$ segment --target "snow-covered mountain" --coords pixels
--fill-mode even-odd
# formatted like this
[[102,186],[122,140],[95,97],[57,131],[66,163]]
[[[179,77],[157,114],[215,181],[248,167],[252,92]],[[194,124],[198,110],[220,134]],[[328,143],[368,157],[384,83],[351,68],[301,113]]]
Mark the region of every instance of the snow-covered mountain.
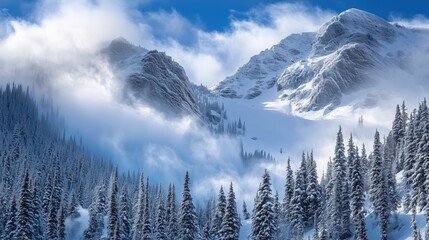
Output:
[[419,41],[423,41],[423,36],[427,36],[427,31],[410,29],[388,22],[372,14],[356,9],[350,9],[334,17],[322,26],[317,32],[296,34],[290,35],[274,46],[253,57],[233,75],[227,78],[214,87],[213,91],[222,97],[252,99],[264,97],[262,101],[270,102],[283,112],[304,116],[309,116],[308,112],[315,112],[319,115],[323,116],[342,104],[343,97],[364,89],[370,89],[379,83],[371,76],[376,72],[387,67],[394,67],[406,72],[410,72],[405,63],[411,51],[415,50],[418,46]]
[[133,45],[121,37],[112,41],[111,43],[103,52],[108,58],[110,62],[114,67],[119,78],[125,80],[123,91],[125,100],[129,103],[141,102],[157,109],[169,115],[175,116],[182,115],[200,115],[197,102],[190,82],[183,68],[169,56],[166,53],[155,50],[150,51]]

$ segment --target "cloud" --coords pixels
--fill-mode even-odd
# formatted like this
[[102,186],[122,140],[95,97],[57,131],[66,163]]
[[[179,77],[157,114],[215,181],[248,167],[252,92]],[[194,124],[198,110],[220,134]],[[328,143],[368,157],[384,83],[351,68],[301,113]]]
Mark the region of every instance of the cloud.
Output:
[[[184,171],[190,170],[193,190],[199,196],[211,196],[222,185],[226,188],[233,181],[238,198],[251,202],[264,168],[270,169],[277,190],[281,189],[285,165],[261,164],[245,170],[239,157],[239,144],[237,140],[223,136],[214,136],[206,129],[202,128],[190,117],[175,120],[167,119],[155,110],[143,105],[135,106],[124,105],[116,100],[123,82],[104,59],[97,53],[114,38],[121,36],[148,49],[157,49],[165,51],[184,67],[191,81],[211,86],[232,74],[253,55],[277,43],[291,33],[316,30],[332,16],[332,12],[302,5],[285,3],[261,6],[248,12],[244,19],[232,19],[229,27],[224,31],[206,32],[176,11],[138,12],[128,5],[120,1],[107,0],[93,1],[88,0],[66,1],[45,0],[39,3],[33,21],[0,17],[0,80],[2,85],[12,81],[30,86],[36,96],[47,95],[53,98],[66,120],[68,133],[82,136],[91,149],[112,159],[123,169],[136,170],[143,169],[152,182],[181,182]],[[301,133],[300,141],[315,149],[315,156],[322,168],[327,158],[332,153],[338,121],[329,125],[321,124],[324,130],[321,137],[304,138],[306,132]],[[291,156],[297,163],[300,157],[299,153]],[[295,149],[293,153],[311,149]],[[317,129],[305,126],[308,132]],[[316,149],[323,145],[320,151]]]
[[422,15],[417,15],[410,19],[406,19],[394,16],[390,17],[392,18],[392,22],[409,28],[424,29],[429,29],[429,20],[426,16]]
[[[222,32],[205,32],[192,25],[185,19],[173,11],[169,13],[156,14],[156,20],[152,28],[159,29],[163,29],[164,23],[169,23],[174,22],[177,30],[171,34],[171,37],[167,35],[162,41],[156,40],[152,43],[154,48],[165,50],[169,54],[173,56],[177,61],[183,65],[191,80],[197,83],[201,83],[208,86],[212,86],[235,72],[237,69],[248,61],[250,57],[278,43],[284,38],[293,33],[297,33],[309,31],[316,31],[321,25],[324,22],[331,18],[334,14],[331,12],[312,7],[308,7],[300,4],[279,3],[259,7],[251,10],[245,19],[233,19],[227,29]],[[183,35],[187,36],[191,35],[185,43],[181,40]],[[169,28],[165,32],[170,32]]]

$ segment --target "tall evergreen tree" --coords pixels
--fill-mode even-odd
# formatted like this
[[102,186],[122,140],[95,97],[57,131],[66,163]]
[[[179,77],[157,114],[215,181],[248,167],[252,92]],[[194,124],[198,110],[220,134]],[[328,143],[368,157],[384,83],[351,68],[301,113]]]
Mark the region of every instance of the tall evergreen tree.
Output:
[[250,219],[250,213],[248,211],[247,206],[245,201],[243,199],[243,207],[242,205],[243,216],[244,220],[246,220]]
[[106,202],[105,191],[104,182],[96,188],[94,198],[92,203],[90,206],[89,214],[90,214],[89,224],[88,228],[84,232],[84,238],[88,240],[95,240],[100,239],[104,225],[104,218],[106,210]]
[[76,195],[76,194],[73,190],[71,197],[68,209],[67,216],[69,216],[73,219],[78,218],[80,215],[78,211],[78,207],[79,207],[78,201]]
[[231,183],[226,204],[225,213],[222,222],[220,232],[220,239],[223,240],[238,240],[239,238],[240,224],[241,226],[240,221],[237,210],[235,198],[235,194],[233,190],[233,186],[232,183]]
[[307,207],[307,223],[313,223],[315,219],[313,219],[315,215],[319,216],[321,214],[320,210],[321,206],[322,194],[321,189],[318,182],[317,169],[316,163],[313,157],[313,152],[311,152],[307,162],[307,180],[306,197],[305,204]]
[[123,186],[121,192],[120,200],[119,221],[119,230],[120,238],[123,239],[131,239],[131,216],[129,200],[128,194],[126,186]]
[[189,175],[187,171],[185,175],[183,194],[182,192],[182,201],[180,211],[180,221],[179,236],[181,240],[192,240],[197,238],[198,231],[195,207],[193,203],[192,198],[190,191],[189,184]]
[[277,226],[278,227],[280,223],[281,207],[281,205],[279,201],[279,195],[277,190],[274,195],[273,202],[273,210],[274,214],[275,226]]
[[108,237],[109,239],[113,239],[115,235],[115,229],[117,225],[119,216],[118,215],[118,206],[117,202],[118,196],[118,172],[117,168],[115,168],[110,179],[110,193],[108,205]]
[[155,235],[156,239],[163,240],[167,239],[166,228],[165,209],[165,208],[161,186],[158,187],[157,200],[156,219],[155,231]]
[[4,231],[0,236],[3,239],[13,239],[17,229],[17,214],[16,201],[14,197],[13,199],[10,208],[8,212],[6,225]]
[[152,227],[151,218],[150,220],[151,215],[150,210],[151,210],[150,206],[149,187],[149,180],[147,177],[145,196],[144,211],[143,216],[144,214],[143,221],[142,240],[150,240],[152,235]]
[[370,183],[369,184],[370,173],[369,175],[370,169],[370,164],[368,160],[368,157],[366,153],[366,149],[364,144],[362,144],[361,154],[360,157],[362,165],[363,178],[364,186],[364,192],[368,192]]
[[399,103],[396,107],[396,113],[394,119],[392,128],[393,138],[395,145],[397,144],[401,141],[405,134],[404,130],[405,130],[404,124],[406,124],[402,121],[404,121],[404,116],[403,118],[399,105]]
[[282,222],[287,223],[290,219],[288,216],[290,215],[290,206],[294,191],[294,181],[293,172],[290,165],[290,158],[288,158],[287,164],[286,175],[285,190],[284,197],[282,205]]
[[145,194],[144,174],[140,173],[139,179],[138,192],[137,202],[135,208],[134,221],[132,231],[133,240],[138,240],[143,235],[142,230],[143,230],[144,218]]
[[341,127],[340,127],[337,134],[335,150],[334,165],[334,176],[331,181],[330,185],[332,186],[332,193],[328,201],[328,206],[327,210],[330,221],[329,231],[333,238],[339,238],[343,239],[347,238],[351,236],[350,225],[350,198],[349,181],[347,174],[348,170],[345,152],[344,142]]
[[271,186],[270,178],[269,174],[267,170],[265,170],[257,195],[257,200],[254,207],[254,213],[252,217],[252,226],[250,238],[256,240],[270,240],[275,238],[275,234],[277,230],[277,226],[275,224],[273,209],[273,200]]
[[389,213],[389,205],[387,197],[388,197],[388,190],[387,183],[383,169],[382,148],[378,131],[376,131],[374,139],[373,156],[372,166],[371,171],[371,184],[369,193],[369,197],[373,204],[375,212],[379,220],[381,228],[381,236],[383,240],[387,238],[388,223]]
[[44,238],[44,229],[43,224],[42,213],[43,209],[41,209],[42,206],[40,196],[39,189],[41,189],[40,184],[37,180],[33,185],[32,194],[32,208],[33,206],[32,215],[32,220],[31,220],[33,228],[32,230],[34,235],[34,238],[39,240]]
[[364,209],[364,203],[365,199],[364,192],[364,185],[363,174],[362,170],[361,159],[356,157],[352,163],[351,182],[351,198],[352,202],[351,207],[354,225],[355,227],[355,240],[366,240],[367,238],[365,222]]
[[19,202],[19,206],[17,218],[17,225],[15,234],[14,239],[22,239],[24,240],[29,239],[33,239],[34,236],[32,231],[31,220],[32,214],[33,216],[32,209],[33,209],[32,204],[32,194],[30,190],[30,183],[29,174],[27,169],[25,169],[22,183],[21,188]]
[[411,222],[412,230],[412,236],[414,240],[422,240],[420,233],[420,231],[417,226],[416,215],[416,210],[415,205],[412,210],[412,218]]
[[411,187],[412,183],[414,174],[414,166],[416,161],[417,145],[417,141],[415,127],[415,114],[416,116],[415,110],[412,115],[411,113],[410,119],[409,126],[408,126],[405,138],[405,156],[404,171],[405,185],[408,191]]
[[396,189],[396,178],[394,173],[395,169],[394,165],[395,151],[395,145],[393,139],[392,134],[389,134],[386,139],[383,149],[383,167],[384,177],[386,182],[388,195],[387,199],[388,201],[388,211],[396,211],[399,205],[400,201],[400,197]]
[[219,191],[215,212],[213,216],[211,230],[210,229],[210,234],[213,239],[219,239],[220,237],[220,232],[221,226],[225,212],[226,206],[226,200],[225,196],[222,185]]
[[351,133],[350,135],[349,142],[348,141],[347,158],[347,163],[348,169],[347,174],[349,182],[351,183],[352,179],[352,177],[351,179],[353,169],[353,164],[357,155],[356,149],[353,141],[353,137]]
[[56,239],[60,240],[64,240],[66,239],[66,235],[65,230],[66,230],[65,221],[65,210],[62,208],[60,208],[59,214],[57,234],[58,238]]
[[48,223],[47,230],[47,235],[49,239],[54,239],[58,238],[57,234],[58,224],[58,213],[60,208],[62,197],[62,182],[60,165],[59,160],[60,157],[58,151],[54,156],[53,168],[54,172],[54,176],[52,180],[52,187],[51,194],[49,202]]
[[168,195],[169,209],[169,213],[170,211],[167,227],[167,236],[169,240],[177,239],[179,235],[179,230],[177,214],[176,199],[175,190],[175,186],[176,185],[172,184]]
[[293,196],[291,200],[290,207],[290,222],[294,235],[298,236],[298,238],[303,236],[305,224],[305,210],[304,205],[305,207],[306,195],[305,193],[306,189],[306,175],[305,173],[306,169],[305,162],[305,158],[302,158],[301,165],[296,174],[295,187]]

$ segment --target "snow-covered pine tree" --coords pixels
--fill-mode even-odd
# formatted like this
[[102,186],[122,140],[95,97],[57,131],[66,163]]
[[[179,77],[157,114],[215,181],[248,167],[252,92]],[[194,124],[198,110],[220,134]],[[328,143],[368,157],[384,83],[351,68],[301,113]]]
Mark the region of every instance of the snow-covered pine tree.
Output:
[[426,205],[427,201],[425,196],[427,196],[427,190],[424,184],[426,177],[426,173],[427,161],[429,153],[427,153],[429,137],[428,136],[429,120],[429,116],[428,109],[426,103],[426,99],[420,104],[415,121],[415,139],[416,143],[417,151],[415,155],[415,162],[413,168],[412,183],[411,183],[413,191],[412,192],[412,204],[424,208]]
[[31,220],[33,228],[33,232],[35,239],[43,239],[44,237],[44,230],[41,217],[43,209],[41,209],[41,201],[40,197],[41,195],[39,192],[40,187],[38,181],[34,181],[36,182],[33,184],[32,195],[32,203],[33,211],[32,209],[33,214]]
[[270,176],[266,169],[262,177],[262,181],[259,187],[257,194],[257,201],[255,201],[254,212],[252,219],[252,225],[250,238],[254,240],[270,240],[275,238],[275,234],[277,230],[277,226],[275,224],[273,209],[273,200],[271,187]]
[[31,224],[31,217],[33,216],[32,195],[30,190],[31,186],[29,175],[27,168],[24,170],[24,174],[23,178],[20,192],[19,205],[17,217],[17,222],[16,231],[13,239],[17,239],[28,240],[33,239],[34,235],[33,234],[33,227]]
[[176,185],[172,184],[168,196],[169,194],[168,200],[170,213],[167,226],[167,236],[169,240],[173,240],[178,238],[179,236],[179,229],[177,213],[176,195],[175,192],[175,186]]
[[366,240],[367,238],[365,222],[364,207],[365,196],[364,193],[364,183],[361,159],[357,157],[353,161],[352,165],[351,180],[351,206],[353,221],[355,228],[355,240]]
[[335,178],[336,173],[334,173],[334,176],[329,183],[327,191],[329,197],[326,204],[325,211],[324,221],[326,221],[326,226],[325,230],[327,231],[329,239],[341,239],[341,235],[343,231],[342,227],[341,210],[342,203],[341,202],[342,187],[342,183]]
[[404,145],[405,149],[404,175],[405,181],[407,188],[411,188],[412,182],[412,177],[414,174],[414,167],[416,160],[415,156],[417,152],[417,141],[415,132],[415,128],[416,122],[415,123],[416,116],[416,112],[415,109],[411,115],[410,114],[410,119],[406,133],[405,137],[405,141]]
[[362,146],[360,158],[362,166],[363,179],[364,187],[364,192],[368,192],[369,190],[369,184],[370,186],[369,180],[370,176],[369,172],[370,168],[370,164],[368,160],[368,155],[367,157],[366,151],[365,144],[362,144]]
[[307,182],[306,197],[305,204],[307,207],[307,221],[309,224],[314,222],[314,217],[315,215],[319,216],[321,213],[321,201],[322,195],[321,188],[318,182],[317,170],[317,166],[315,161],[313,157],[313,152],[311,151],[310,155],[307,161]]
[[246,220],[250,219],[250,213],[248,211],[247,206],[245,201],[243,200],[242,210],[243,212],[243,216],[244,220]]
[[65,211],[61,206],[59,213],[58,223],[57,236],[58,236],[57,239],[60,240],[65,240],[66,238],[66,232],[65,219]]
[[119,240],[123,239],[121,237],[120,231],[119,220],[116,224],[112,240]]
[[381,229],[381,236],[383,240],[387,240],[387,238],[389,211],[388,190],[387,183],[385,176],[382,155],[382,146],[380,140],[379,132],[377,130],[374,138],[373,155],[372,153],[373,158],[371,170],[371,183],[369,193],[369,197],[374,207],[374,210],[379,220],[380,225]]
[[188,172],[186,172],[184,182],[184,186],[182,194],[182,201],[180,211],[180,218],[179,239],[184,240],[193,240],[197,238],[198,232],[197,221],[196,216],[195,207],[193,203],[191,193],[190,194],[189,181],[190,181]]
[[54,178],[53,178],[51,194],[49,202],[48,222],[47,229],[47,237],[50,239],[54,239],[58,238],[57,233],[58,235],[58,213],[61,205],[62,193],[62,188],[61,173],[59,159],[60,157],[58,152],[55,154],[53,166],[54,172]]
[[290,165],[290,158],[288,158],[287,165],[286,174],[285,191],[282,206],[282,212],[281,219],[283,223],[289,222],[290,220],[289,215],[290,217],[290,206],[291,200],[293,196],[294,190],[294,179],[293,172]]
[[219,239],[220,237],[220,232],[221,226],[225,212],[226,206],[226,198],[223,189],[223,187],[221,186],[218,194],[218,198],[216,204],[215,212],[213,216],[211,229],[210,230],[210,234],[213,239]]
[[384,175],[387,186],[387,190],[389,195],[387,199],[389,202],[389,211],[396,211],[400,203],[400,197],[396,189],[396,178],[394,173],[395,169],[394,165],[395,151],[395,145],[392,134],[389,134],[385,140],[385,143],[383,149],[383,167]]
[[90,215],[89,224],[88,228],[84,232],[84,238],[87,240],[96,240],[100,239],[104,225],[104,218],[106,210],[106,200],[104,183],[102,183],[95,189],[95,193],[93,201],[90,207],[89,213]]
[[306,165],[304,155],[301,161],[301,165],[296,174],[294,193],[291,200],[290,207],[290,222],[293,233],[293,235],[297,236],[298,238],[303,237],[305,225],[305,209],[304,207],[306,199],[306,193],[305,195],[306,187],[306,173],[305,175],[306,169]]
[[54,171],[49,171],[47,179],[47,183],[45,185],[43,198],[42,202],[42,206],[43,210],[46,215],[49,213],[49,210],[52,192],[53,188],[54,180]]
[[341,238],[342,240],[351,236],[350,225],[350,199],[349,180],[347,174],[348,170],[343,137],[341,126],[337,134],[335,150],[335,156],[333,160],[333,169],[334,175],[330,184],[332,188],[327,207],[327,214],[330,224],[328,224],[328,231],[334,239]]
[[77,201],[76,193],[73,191],[71,195],[70,201],[67,214],[70,218],[74,219],[80,216],[78,209],[79,205]]
[[170,208],[171,204],[170,201],[172,192],[171,194],[171,191],[172,185],[173,184],[169,183],[167,194],[167,198],[165,200],[165,212],[166,228],[167,229],[166,232],[168,229],[168,222],[170,218],[171,214]]
[[416,159],[420,166],[420,162],[424,170],[423,183],[418,190],[419,194],[419,205],[423,208],[428,208],[429,203],[427,199],[429,192],[429,187],[428,189],[429,183],[429,126],[429,111],[426,105],[426,101],[424,101],[424,110],[422,113],[422,118],[420,128],[422,128],[422,135],[418,144]]
[[238,240],[239,238],[240,224],[241,226],[239,216],[237,210],[235,198],[235,194],[233,190],[233,186],[231,182],[230,188],[226,202],[225,213],[221,224],[220,233],[220,239],[223,240]]
[[404,124],[406,124],[403,122],[404,118],[402,115],[401,110],[399,104],[396,107],[396,112],[392,126],[392,131],[393,139],[395,143],[395,145],[399,143],[401,141],[405,134],[404,130],[405,130]]
[[[275,226],[277,226],[278,227],[280,223],[281,207],[281,205],[279,201],[279,195],[277,190],[274,195],[273,202],[273,210],[274,214]],[[278,231],[280,229],[277,229],[277,233]]]
[[126,186],[123,186],[121,192],[120,200],[119,219],[119,234],[121,239],[131,239],[131,217],[130,206],[127,188]]
[[351,176],[353,164],[357,156],[355,145],[353,141],[353,137],[351,133],[350,136],[348,143],[347,154],[347,163],[348,169],[347,174],[349,182],[351,183]]
[[155,238],[158,240],[166,240],[167,238],[166,229],[165,208],[161,185],[158,187],[157,200],[156,212],[155,231]]
[[151,214],[150,210],[151,210],[150,204],[150,200],[149,183],[149,178],[147,178],[146,183],[145,197],[144,204],[143,222],[142,239],[145,240],[150,240],[152,236],[152,231]]
[[412,218],[411,222],[412,232],[412,236],[414,240],[422,240],[421,238],[420,231],[417,226],[416,215],[416,207],[414,206],[412,210]]
[[201,235],[202,239],[211,239],[210,228],[211,230],[213,215],[214,217],[216,203],[214,197],[208,199],[206,203],[205,209],[202,209],[202,216],[198,217],[201,225],[200,227]]
[[139,240],[143,233],[142,233],[144,221],[144,215],[145,195],[145,191],[144,176],[143,172],[141,172],[139,178],[138,193],[137,202],[134,208],[135,210],[133,226],[132,230],[132,234],[133,240]]
[[108,237],[109,239],[113,239],[115,235],[115,230],[118,220],[118,206],[117,202],[118,196],[118,170],[116,166],[110,178],[110,189],[110,193],[108,205],[108,224],[107,228],[108,232]]
[[13,197],[10,208],[9,208],[7,216],[7,220],[5,228],[1,235],[0,234],[1,239],[13,239],[17,229],[17,214],[16,201],[14,197]]

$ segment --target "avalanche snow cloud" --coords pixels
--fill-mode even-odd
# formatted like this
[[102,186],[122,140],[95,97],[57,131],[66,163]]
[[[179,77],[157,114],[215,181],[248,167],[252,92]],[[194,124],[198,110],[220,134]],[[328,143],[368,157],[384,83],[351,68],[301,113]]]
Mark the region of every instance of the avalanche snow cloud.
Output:
[[[235,71],[253,55],[275,44],[291,33],[315,30],[332,16],[332,12],[296,4],[277,4],[258,7],[247,13],[247,18],[240,20],[232,20],[229,28],[223,32],[206,32],[175,11],[137,12],[124,1],[105,0],[95,1],[88,0],[60,1],[45,0],[40,2],[32,14],[32,21],[22,20],[0,13],[0,85],[13,82],[28,86],[37,97],[44,95],[52,98],[66,120],[68,133],[81,135],[91,149],[112,159],[124,170],[145,169],[146,174],[155,182],[181,182],[184,170],[189,170],[193,179],[195,193],[202,196],[216,192],[220,184],[225,186],[231,181],[243,188],[236,188],[237,193],[242,199],[251,200],[263,168],[268,167],[281,177],[284,167],[266,166],[244,170],[239,157],[239,143],[234,139],[213,136],[206,130],[199,127],[191,117],[171,121],[155,110],[143,105],[130,107],[117,101],[123,83],[108,63],[99,53],[112,40],[120,36],[147,49],[165,51],[184,67],[191,81],[208,85],[213,85]],[[282,185],[283,179],[273,180],[278,187]],[[330,134],[335,135],[334,129]]]
[[[281,4],[265,6],[248,13],[246,20],[234,20],[226,32],[206,32],[188,21],[174,10],[144,13],[135,11],[123,1],[102,0],[54,1],[40,1],[32,16],[31,21],[16,18],[0,13],[0,79],[2,86],[12,82],[29,87],[36,97],[46,96],[52,99],[65,119],[68,133],[81,135],[85,143],[94,151],[114,160],[122,169],[129,170],[145,169],[146,174],[156,182],[181,182],[184,171],[189,169],[196,184],[194,188],[199,195],[212,194],[222,184],[226,186],[231,181],[242,186],[257,186],[261,170],[245,174],[239,158],[239,144],[237,140],[224,137],[214,137],[206,130],[199,127],[191,117],[171,121],[155,110],[143,105],[129,107],[118,102],[118,95],[123,83],[99,52],[112,40],[120,36],[145,48],[165,51],[184,67],[192,81],[212,85],[234,71],[252,55],[268,47],[292,32],[314,29],[332,14],[318,9],[310,9],[300,5]],[[254,190],[236,188],[238,192],[247,193],[248,199],[252,198]]]

